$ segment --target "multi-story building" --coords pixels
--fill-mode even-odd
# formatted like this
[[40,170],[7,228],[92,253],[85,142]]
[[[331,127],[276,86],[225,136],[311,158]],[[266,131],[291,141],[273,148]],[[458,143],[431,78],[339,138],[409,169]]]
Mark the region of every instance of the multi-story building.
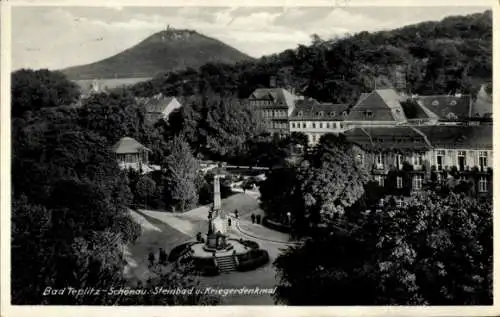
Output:
[[[352,127],[363,127],[409,125],[409,126],[432,125],[466,125],[469,121],[471,117],[472,105],[472,98],[468,95],[445,95],[423,96],[416,95],[410,96],[399,93],[393,89],[382,89],[367,93],[363,93],[350,111],[346,122]],[[479,112],[484,113],[486,110],[481,109]]]
[[376,126],[393,126],[403,124],[407,122],[401,102],[405,101],[407,98],[399,94],[393,89],[378,89],[380,90],[375,90],[370,93],[363,93],[350,111],[345,121],[351,127]]
[[322,135],[328,133],[333,133],[337,134],[345,131],[347,128],[344,123],[344,120],[347,116],[348,105],[343,104],[321,103],[313,99],[305,99],[296,101],[295,108],[289,118],[290,132],[300,132],[305,134],[308,138],[309,143],[313,145],[317,143]]
[[299,98],[284,88],[258,88],[248,97],[248,105],[257,111],[258,115],[263,119],[266,129],[272,134],[277,134],[281,136],[287,135],[290,131],[288,119],[295,107],[295,102]]
[[472,183],[477,194],[492,193],[492,125],[486,126],[433,126],[411,127],[410,126],[357,128],[350,130],[345,133],[348,139],[355,144],[356,161],[371,172],[374,180],[378,182],[380,186],[391,189],[392,193],[405,194],[423,189],[428,182],[439,183],[450,177]]

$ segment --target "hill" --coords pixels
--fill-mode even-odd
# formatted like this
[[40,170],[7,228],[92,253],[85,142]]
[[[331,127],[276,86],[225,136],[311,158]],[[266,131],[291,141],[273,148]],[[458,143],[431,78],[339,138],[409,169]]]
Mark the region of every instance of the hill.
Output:
[[187,95],[203,93],[209,90],[222,94],[234,94],[246,99],[255,88],[269,86],[271,76],[276,78],[276,85],[293,88],[300,93],[320,100],[337,103],[353,103],[361,92],[371,91],[374,87],[381,88],[394,87],[411,93],[426,94],[445,94],[457,92],[474,94],[483,82],[492,82],[492,11],[463,16],[452,16],[439,21],[424,22],[396,29],[376,32],[362,32],[341,38],[325,39],[312,35],[312,45],[300,45],[296,48],[255,60],[231,65],[220,63],[208,63],[198,70],[179,71],[154,78],[150,81],[138,84],[133,87],[135,95],[147,96],[162,92],[168,95]]
[[209,62],[234,63],[253,59],[249,56],[215,39],[203,35],[191,30],[183,30],[170,29],[155,33],[136,45],[118,54],[100,61],[86,65],[71,67],[61,71],[70,79],[75,80],[102,78],[126,78],[153,77],[160,73],[189,68],[196,69]]

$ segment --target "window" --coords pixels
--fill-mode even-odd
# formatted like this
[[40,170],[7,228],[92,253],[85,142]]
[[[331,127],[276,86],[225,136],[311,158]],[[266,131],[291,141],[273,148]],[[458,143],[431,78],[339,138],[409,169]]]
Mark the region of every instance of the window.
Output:
[[403,187],[403,178],[401,176],[397,176],[396,179],[396,188],[398,189],[402,189]]
[[439,105],[439,101],[437,100],[433,100],[432,103],[433,106],[438,106]]
[[451,113],[448,113],[446,117],[447,117],[448,120],[456,120],[458,118],[453,112],[449,112]]
[[316,124],[314,123],[312,123],[312,128],[316,128]]
[[376,168],[379,169],[383,169],[383,155],[382,153],[378,153],[376,156]]
[[466,158],[466,152],[464,151],[458,151],[458,156],[457,154],[458,162],[458,167],[459,171],[463,171],[465,170]]
[[323,123],[319,123],[319,128],[322,129],[323,127]]
[[292,128],[295,128],[295,123],[291,123]]
[[371,118],[373,117],[373,113],[370,111],[365,111],[365,117],[370,119]]
[[337,114],[336,113],[335,111],[331,111],[330,114],[331,117],[333,117]]
[[305,130],[306,127],[306,123],[303,123],[302,126]]
[[356,160],[359,164],[363,164],[364,163],[364,159],[363,154],[359,153],[361,154],[357,154],[356,156]]
[[347,112],[345,111],[343,111],[342,114],[342,116],[345,116],[343,117],[347,116]]
[[313,142],[316,142],[316,135],[313,134],[312,137]]
[[340,124],[340,129],[343,129],[344,127],[344,126],[341,122]]
[[457,102],[456,100],[452,100],[450,103],[450,105],[454,106],[458,103]]
[[480,171],[485,171],[487,168],[487,154],[489,154],[485,151],[480,151],[479,154],[479,165]]
[[413,182],[413,189],[416,190],[421,190],[422,188],[422,175],[414,175]]
[[486,177],[481,177],[479,181],[479,192],[483,193],[488,191],[488,183]]
[[395,164],[397,169],[402,169],[403,165],[403,156],[401,154],[397,154],[395,160],[396,160]]
[[423,155],[421,154],[417,154],[413,157],[414,163],[414,167],[417,168],[421,168],[423,164]]
[[337,123],[333,123],[332,126],[333,124],[333,129],[337,129]]
[[299,111],[298,114],[298,116],[301,116],[299,117],[303,116],[303,111]]
[[445,151],[443,150],[438,150],[436,154],[436,167],[438,171],[444,170],[443,169],[445,155]]
[[330,129],[331,125],[330,127],[330,123],[326,123],[326,128],[329,129]]
[[324,112],[322,111],[321,110],[318,114],[320,117],[324,115]]
[[375,177],[375,181],[377,182],[380,187],[384,187],[384,177],[380,175],[376,175]]

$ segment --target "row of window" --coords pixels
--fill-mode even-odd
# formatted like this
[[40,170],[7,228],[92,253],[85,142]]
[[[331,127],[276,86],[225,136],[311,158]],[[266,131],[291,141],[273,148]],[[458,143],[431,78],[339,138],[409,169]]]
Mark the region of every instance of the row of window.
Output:
[[[325,115],[325,112],[323,111],[319,111],[315,113],[316,116],[321,117]],[[331,111],[327,114],[331,117],[335,117],[336,113],[336,111]],[[300,117],[304,116],[304,112],[303,111],[299,111],[297,115]],[[347,112],[345,111],[344,110],[341,114],[343,117],[347,116]]]
[[291,128],[295,128],[299,129],[301,128],[305,129],[309,127],[307,125],[311,126],[309,128],[316,129],[316,128],[323,129],[323,128],[330,129],[335,129],[339,128],[338,127],[341,129],[345,128],[343,123],[331,122],[324,122],[326,123],[320,122],[319,123],[313,122],[309,124],[307,124],[306,122],[299,123],[301,122],[292,122],[291,124]]
[[[423,175],[418,174],[413,176],[412,181],[412,189],[415,190],[420,190],[422,189],[423,179]],[[486,177],[480,177],[478,184],[478,188],[479,192],[483,193],[488,192],[488,181]],[[375,177],[375,181],[380,185],[378,186],[384,187],[385,183],[385,177],[381,175],[376,175]],[[396,188],[398,189],[402,189],[403,187],[403,177],[401,176],[397,176],[396,179]],[[438,173],[438,177],[437,181],[439,182],[441,181],[440,176]]]
[[266,109],[265,109],[260,111],[265,118],[287,118],[287,111],[285,110]]
[[271,105],[274,103],[270,100],[252,100],[251,103],[253,106],[266,106]]
[[[457,163],[456,165],[459,171],[464,171],[467,165],[467,151],[457,151]],[[483,171],[488,168],[488,155],[487,151],[480,151],[477,153],[478,163],[479,169]],[[446,166],[446,158],[444,150],[438,150],[436,153],[436,158],[435,165],[437,170],[443,170],[444,166]],[[422,166],[424,161],[424,154],[417,154],[412,157],[411,162],[416,169]],[[384,157],[383,153],[378,153],[375,157],[375,162],[376,168],[380,169],[384,169]],[[403,166],[403,155],[399,154],[395,156],[395,160],[394,164],[397,168],[401,169]],[[362,154],[358,154],[357,159],[359,163],[364,164],[364,159]]]
[[288,123],[284,122],[281,122],[269,121],[265,123],[266,127],[266,128],[271,129],[287,129],[288,127]]

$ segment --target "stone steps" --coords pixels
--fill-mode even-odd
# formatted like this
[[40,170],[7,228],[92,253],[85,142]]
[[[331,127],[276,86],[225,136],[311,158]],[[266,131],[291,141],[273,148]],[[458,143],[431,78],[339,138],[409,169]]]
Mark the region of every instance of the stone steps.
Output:
[[222,273],[231,272],[236,270],[236,264],[234,259],[233,256],[222,256],[216,258],[218,267],[220,272]]

